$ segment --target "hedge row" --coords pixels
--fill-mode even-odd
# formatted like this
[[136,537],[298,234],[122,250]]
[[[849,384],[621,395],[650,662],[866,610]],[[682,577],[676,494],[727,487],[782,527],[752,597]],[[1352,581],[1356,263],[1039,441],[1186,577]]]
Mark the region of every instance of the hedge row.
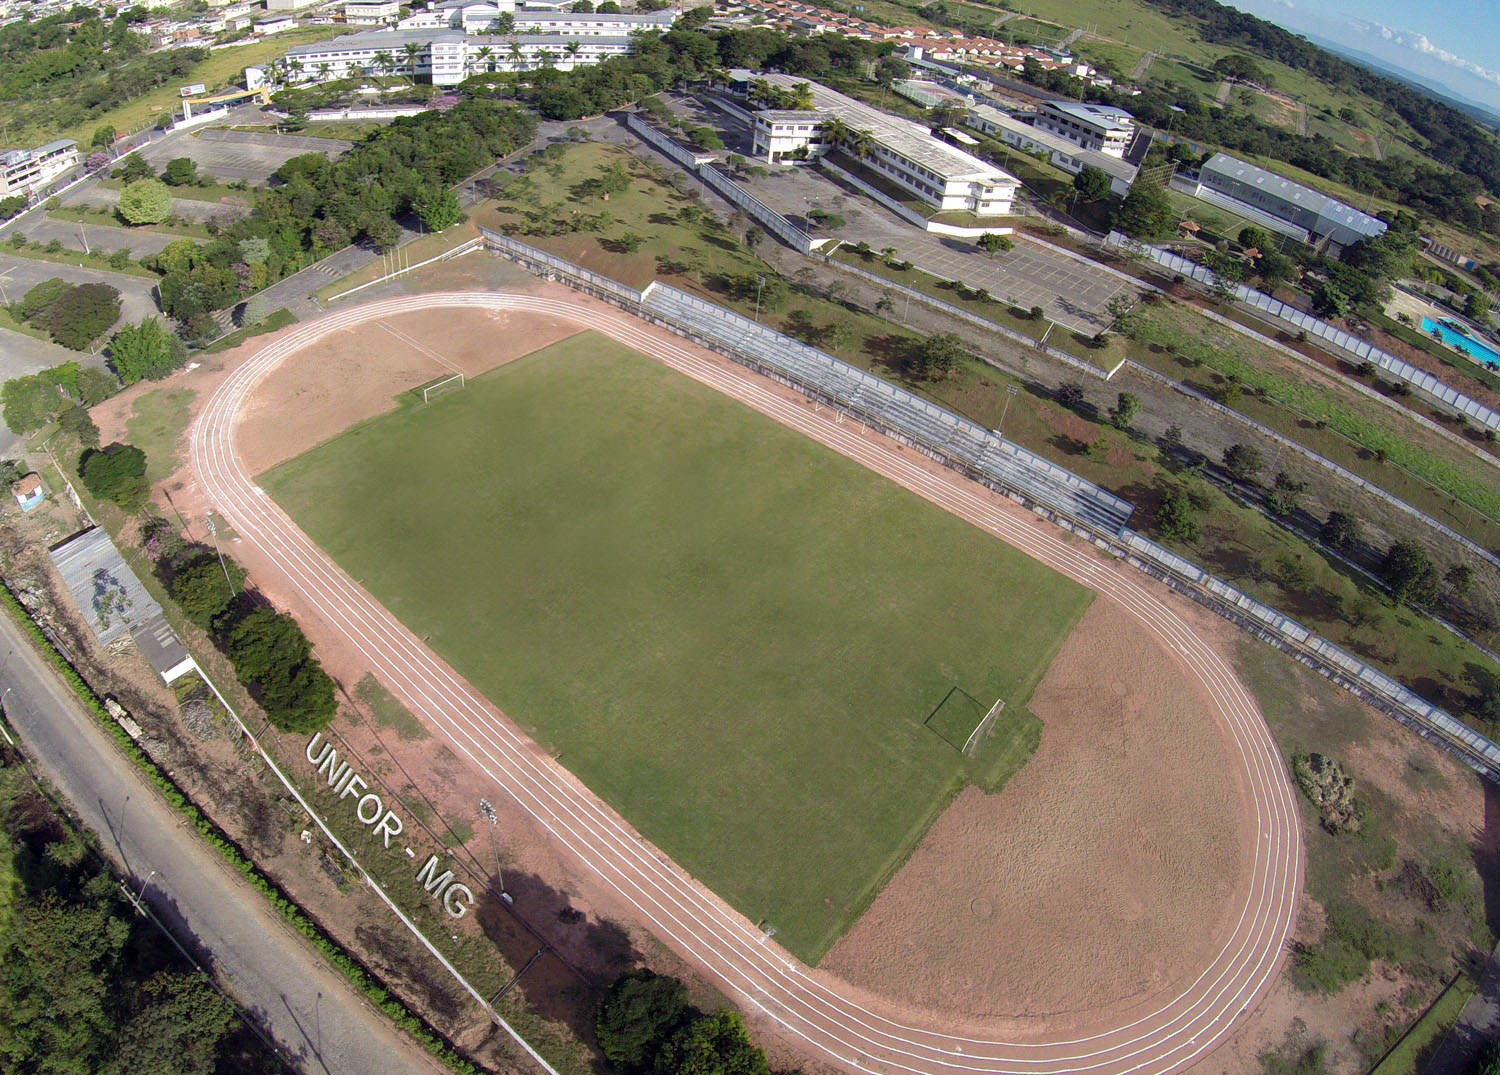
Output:
[[205,816],[108,713],[100,699],[73,666],[60,653],[7,586],[0,583],[0,602],[18,619],[77,696],[112,733],[124,752],[161,791],[165,799],[195,826],[200,835],[269,900],[272,906],[383,1012],[459,1075],[481,1075],[482,1069],[460,1056],[449,1043],[395,997],[320,928],[299,906],[257,868],[244,852]]

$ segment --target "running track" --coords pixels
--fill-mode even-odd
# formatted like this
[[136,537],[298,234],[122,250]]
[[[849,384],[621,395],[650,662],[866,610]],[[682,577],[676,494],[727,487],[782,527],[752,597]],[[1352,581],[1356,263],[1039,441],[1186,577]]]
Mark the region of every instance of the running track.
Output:
[[[337,627],[387,685],[627,902],[658,936],[710,971],[745,1003],[776,1021],[787,1034],[848,1069],[897,1075],[1046,1075],[1057,1072],[1162,1073],[1186,1068],[1222,1042],[1272,980],[1294,917],[1302,860],[1297,811],[1279,756],[1256,705],[1223,659],[1152,592],[1087,546],[1073,546],[1027,516],[995,506],[961,480],[915,463],[884,439],[863,437],[829,412],[784,397],[748,371],[705,360],[630,315],[588,300],[563,300],[530,294],[444,293],[390,299],[340,311],[289,333],[251,357],[222,382],[195,423],[191,434],[194,463],[210,501],[245,540],[260,548],[295,589]],[[1218,706],[1219,718],[1239,748],[1243,778],[1257,810],[1253,875],[1234,929],[1212,962],[1178,994],[1125,1023],[1058,1040],[1009,1041],[983,1035],[959,1036],[883,1010],[797,962],[628,827],[617,815],[535,747],[326,556],[256,485],[240,465],[234,446],[235,419],[260,382],[286,358],[331,333],[405,312],[436,307],[531,311],[596,330],[815,438],[1119,603],[1180,660]]]

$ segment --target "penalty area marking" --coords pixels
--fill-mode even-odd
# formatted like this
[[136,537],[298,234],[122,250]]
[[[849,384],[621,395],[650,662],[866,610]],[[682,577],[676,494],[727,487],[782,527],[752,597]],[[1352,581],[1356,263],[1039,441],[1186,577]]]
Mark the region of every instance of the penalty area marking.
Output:
[[463,372],[458,366],[418,340],[406,333],[393,327],[382,320],[378,326],[388,333],[392,335],[461,377]]

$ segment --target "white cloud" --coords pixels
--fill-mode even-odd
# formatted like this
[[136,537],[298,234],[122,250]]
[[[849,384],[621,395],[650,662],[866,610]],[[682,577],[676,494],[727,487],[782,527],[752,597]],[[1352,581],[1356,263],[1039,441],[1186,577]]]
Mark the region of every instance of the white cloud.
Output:
[[1500,71],[1492,70],[1437,45],[1422,33],[1400,30],[1377,23],[1355,20],[1363,31],[1377,35],[1383,40],[1428,57],[1443,64],[1460,70],[1489,82],[1500,85]]

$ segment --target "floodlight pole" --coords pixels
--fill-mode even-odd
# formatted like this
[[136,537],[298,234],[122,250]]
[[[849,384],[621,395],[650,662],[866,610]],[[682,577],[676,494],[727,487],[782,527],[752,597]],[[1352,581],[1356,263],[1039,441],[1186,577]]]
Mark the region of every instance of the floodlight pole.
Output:
[[231,593],[234,591],[234,585],[231,580],[217,540],[216,529],[212,516],[208,514],[206,518],[209,532],[214,544],[215,550],[228,587]]
[[1006,386],[1006,398],[1002,410],[1002,415],[996,431],[997,436],[1003,436],[1003,429],[1010,402],[1019,393],[1019,387],[1013,383]]
[[491,803],[484,797],[479,802],[479,808],[482,816],[489,822],[490,840],[496,863],[496,875],[501,899],[508,904],[513,904],[513,898],[505,890],[502,868],[495,837],[495,830],[498,824],[498,817]]
[[757,287],[757,292],[755,314],[755,320],[758,324],[758,319],[761,302],[761,293],[765,279],[764,275],[756,275]]

